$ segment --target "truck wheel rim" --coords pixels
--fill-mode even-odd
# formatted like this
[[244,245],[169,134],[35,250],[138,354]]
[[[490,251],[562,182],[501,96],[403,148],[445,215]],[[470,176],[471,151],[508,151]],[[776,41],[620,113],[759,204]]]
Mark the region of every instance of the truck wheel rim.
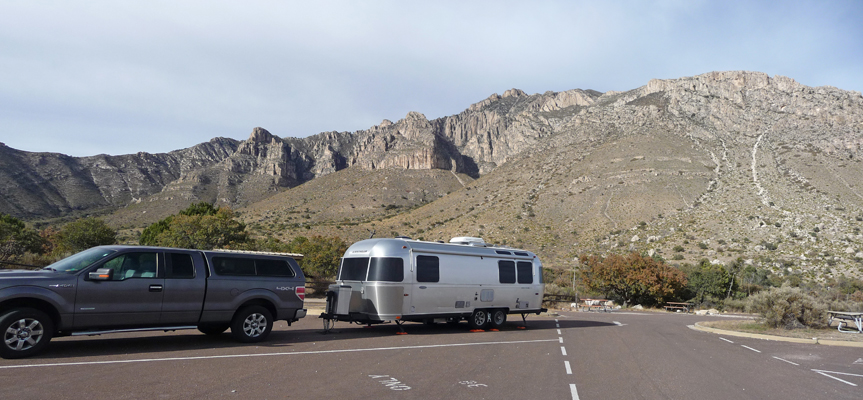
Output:
[[246,335],[250,337],[256,337],[261,335],[265,330],[267,325],[267,321],[265,316],[261,314],[257,313],[253,313],[248,316],[244,321],[243,326],[243,330]]
[[22,351],[29,350],[40,341],[44,333],[44,329],[40,321],[32,318],[23,318],[14,322],[7,327],[4,336],[4,342],[7,347],[16,351]]

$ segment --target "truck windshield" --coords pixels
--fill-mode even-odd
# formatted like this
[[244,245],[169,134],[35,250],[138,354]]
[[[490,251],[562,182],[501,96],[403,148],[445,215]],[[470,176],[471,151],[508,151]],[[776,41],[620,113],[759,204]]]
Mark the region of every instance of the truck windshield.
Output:
[[341,268],[339,275],[340,280],[365,281],[369,262],[369,258],[343,258]]
[[93,264],[94,263],[116,252],[116,250],[95,247],[76,254],[56,262],[44,268],[47,270],[70,273],[74,273]]

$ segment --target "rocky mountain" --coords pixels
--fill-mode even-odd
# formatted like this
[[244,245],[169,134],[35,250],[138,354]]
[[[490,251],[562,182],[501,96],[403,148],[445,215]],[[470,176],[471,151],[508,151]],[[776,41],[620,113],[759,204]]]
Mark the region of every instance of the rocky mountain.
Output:
[[327,132],[305,138],[280,138],[256,127],[246,142],[223,139],[163,155],[98,156],[79,159],[58,155],[33,154],[0,147],[0,211],[32,219],[100,209],[119,209],[108,218],[116,226],[139,227],[204,199],[237,208],[257,234],[285,238],[320,233],[358,240],[375,231],[380,236],[404,235],[435,240],[474,234],[491,241],[539,250],[548,265],[568,268],[577,253],[634,250],[653,252],[676,262],[694,262],[703,257],[722,262],[738,259],[783,273],[863,274],[863,178],[863,98],[860,93],[829,87],[808,87],[788,78],[755,72],[715,72],[692,77],[653,81],[625,93],[576,90],[529,95],[515,88],[473,104],[460,114],[429,120],[418,112],[357,132]]

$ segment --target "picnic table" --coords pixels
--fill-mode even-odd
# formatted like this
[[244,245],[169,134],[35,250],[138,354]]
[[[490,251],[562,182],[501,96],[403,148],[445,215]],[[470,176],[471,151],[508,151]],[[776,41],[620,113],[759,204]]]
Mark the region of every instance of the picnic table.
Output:
[[581,311],[591,311],[595,309],[598,311],[603,311],[608,312],[612,309],[611,305],[612,301],[607,299],[582,299],[581,306]]
[[[834,311],[827,311],[829,317],[828,326],[831,325],[834,319],[838,319],[838,329],[840,332],[853,333],[863,333],[863,312],[856,312]],[[856,331],[852,329],[843,329],[843,325],[848,326],[848,321],[854,322],[857,329]]]
[[681,302],[667,302],[664,307],[666,311],[682,311],[686,313],[691,313],[695,303]]

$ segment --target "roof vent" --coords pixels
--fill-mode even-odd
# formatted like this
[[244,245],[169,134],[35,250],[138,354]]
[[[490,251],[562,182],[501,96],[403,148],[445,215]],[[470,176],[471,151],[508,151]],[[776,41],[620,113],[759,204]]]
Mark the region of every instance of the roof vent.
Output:
[[471,246],[486,247],[486,242],[482,238],[474,237],[454,237],[448,242],[454,244],[471,245]]

